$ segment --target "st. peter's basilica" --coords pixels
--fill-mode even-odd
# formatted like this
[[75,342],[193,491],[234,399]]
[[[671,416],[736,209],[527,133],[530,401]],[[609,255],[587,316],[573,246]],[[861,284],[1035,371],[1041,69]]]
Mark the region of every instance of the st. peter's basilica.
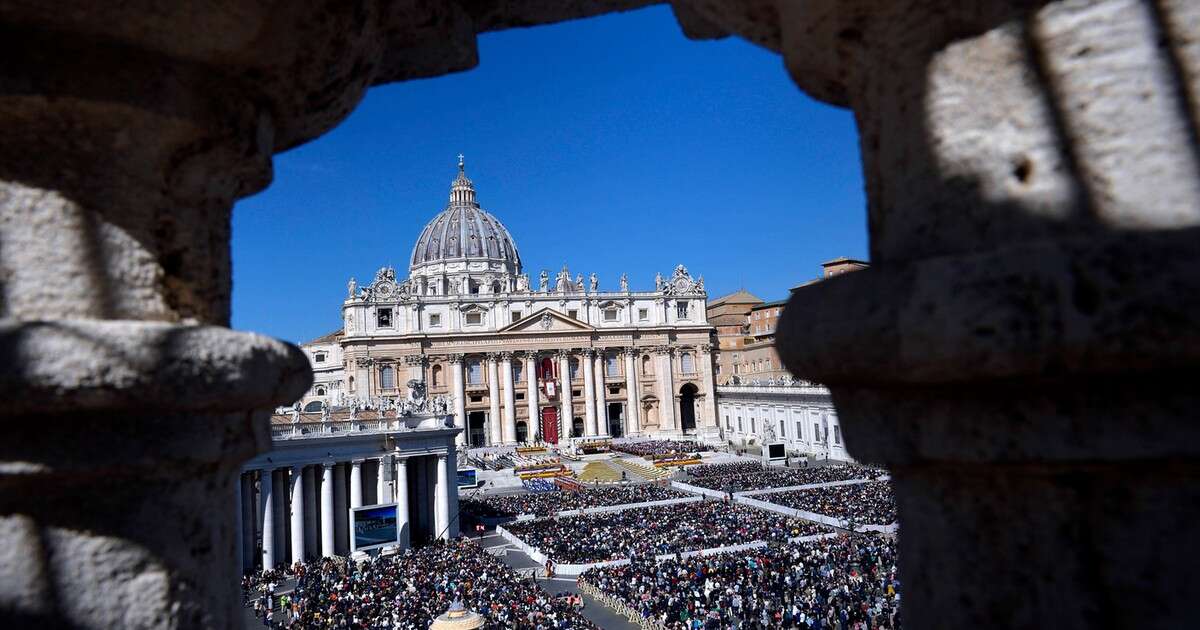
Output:
[[303,345],[316,373],[315,384],[301,402],[306,411],[353,406],[386,406],[408,398],[416,383],[423,383],[429,397],[447,397],[458,426],[466,428],[458,440],[476,446],[594,436],[692,436],[718,440],[712,362],[714,328],[707,321],[704,283],[679,264],[668,277],[655,275],[653,290],[636,291],[623,273],[615,289],[602,290],[596,274],[573,276],[566,265],[553,274],[543,270],[532,278],[525,271],[514,239],[497,217],[481,208],[460,156],[458,174],[451,186],[448,204],[421,231],[411,253],[408,277],[401,279],[391,267],[380,268],[370,283],[361,286],[351,278],[342,308],[343,329]]

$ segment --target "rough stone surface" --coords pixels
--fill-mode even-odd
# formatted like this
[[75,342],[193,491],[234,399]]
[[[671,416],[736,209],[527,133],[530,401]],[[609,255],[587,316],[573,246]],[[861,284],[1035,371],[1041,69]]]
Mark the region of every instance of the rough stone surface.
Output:
[[241,462],[269,446],[266,409],[296,400],[311,383],[311,369],[299,349],[257,335],[227,331],[230,303],[230,213],[234,200],[263,188],[271,179],[271,155],[317,137],[344,119],[371,85],[468,69],[477,63],[476,33],[642,7],[644,0],[461,2],[209,2],[201,6],[164,2],[98,3],[69,0],[52,6],[0,0],[0,232],[0,389],[10,403],[0,410],[0,627],[138,628],[229,628],[238,618],[231,485]]
[[[1197,518],[1197,389],[1192,385],[1200,365],[1200,266],[1194,258],[1200,203],[1197,89],[1199,22],[1195,3],[1116,0],[1041,2],[883,2],[820,0],[777,4],[781,26],[777,45],[798,84],[812,95],[853,109],[858,120],[867,191],[872,268],[796,290],[779,326],[777,347],[792,373],[830,385],[851,455],[892,467],[900,514],[905,624],[912,627],[1179,627],[1187,624],[1200,547],[1191,531]],[[698,0],[689,4],[706,18],[744,35],[749,6]]]

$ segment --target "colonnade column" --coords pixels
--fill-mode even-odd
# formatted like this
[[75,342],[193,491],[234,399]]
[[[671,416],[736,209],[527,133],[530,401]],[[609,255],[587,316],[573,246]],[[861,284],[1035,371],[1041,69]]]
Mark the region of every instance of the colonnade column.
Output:
[[456,445],[461,446],[466,446],[466,419],[463,362],[465,358],[463,354],[451,354],[450,358],[454,412],[454,425],[462,430],[456,438]]
[[573,413],[572,390],[569,359],[570,355],[569,350],[559,350],[557,354],[559,365],[559,382],[562,390],[559,394],[561,415],[560,425],[563,429],[560,433],[560,440],[573,435]]
[[395,470],[395,492],[398,505],[397,511],[398,515],[397,526],[399,534],[399,543],[403,549],[410,546],[409,508],[407,474],[407,458],[397,458]]
[[333,462],[322,463],[321,494],[321,553],[323,557],[330,557],[335,555],[335,546],[334,491]]
[[362,506],[362,472],[361,470],[363,459],[351,461],[350,496],[350,508],[357,508]]
[[245,474],[241,473],[238,478],[235,489],[236,523],[236,547],[238,554],[238,566],[241,571],[245,571],[246,567],[246,563],[244,527],[244,504],[243,481]]
[[303,562],[305,558],[304,549],[305,534],[304,529],[304,520],[303,469],[303,465],[293,465],[290,470],[289,482],[290,486],[290,515],[291,563]]
[[608,420],[606,396],[605,369],[606,356],[604,350],[598,350],[594,359],[595,403],[598,431],[598,435],[607,436],[611,433]]
[[447,539],[449,516],[450,518],[449,505],[448,464],[446,454],[437,454],[437,466],[434,484],[436,488],[435,501],[435,538]]
[[262,537],[262,566],[264,570],[274,569],[275,563],[274,536],[273,494],[272,469],[261,469],[260,474],[259,490],[260,496],[260,518]]
[[460,521],[458,517],[459,509],[459,503],[457,485],[457,452],[451,449],[447,455],[447,473],[444,478],[447,489],[447,538],[456,538],[459,534]]
[[375,504],[389,503],[389,499],[385,496],[386,487],[384,477],[384,472],[387,465],[386,457],[380,457],[377,461]]
[[504,414],[502,421],[502,442],[506,444],[512,444],[516,442],[515,396],[512,363],[513,354],[509,352],[500,353],[501,359],[500,368],[503,388]]
[[626,396],[626,433],[631,434],[638,434],[641,430],[637,375],[637,361],[640,351],[635,348],[628,348],[624,350],[625,360]]
[[497,353],[489,353],[486,357],[488,373],[488,396],[489,400],[488,437],[490,447],[499,444],[502,440],[502,421],[500,417],[498,358]]
[[538,383],[536,368],[536,352],[528,352],[525,358],[526,400],[528,418],[526,440],[530,440],[536,435],[540,435],[540,419],[538,413],[539,408]]
[[595,409],[595,400],[594,391],[595,377],[593,361],[594,351],[588,347],[581,351],[579,360],[582,364],[584,377],[583,387],[585,404],[585,412],[584,435],[589,437],[597,435],[597,423]]
[[673,383],[673,348],[666,345],[657,349],[659,362],[659,380],[661,392],[659,431],[675,431],[678,427],[676,421],[676,414],[675,395]]
[[242,501],[239,505],[242,524],[241,533],[243,546],[238,548],[241,550],[240,563],[243,570],[254,567],[257,560],[254,556],[256,544],[255,528],[257,524],[254,509],[254,482],[252,473],[241,473],[239,481],[240,493]]

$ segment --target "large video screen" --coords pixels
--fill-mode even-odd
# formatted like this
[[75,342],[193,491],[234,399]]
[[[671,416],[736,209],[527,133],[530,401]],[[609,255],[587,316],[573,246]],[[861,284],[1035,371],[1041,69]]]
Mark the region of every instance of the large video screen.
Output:
[[471,488],[475,488],[478,484],[477,473],[477,469],[457,469],[457,484],[460,489]]
[[768,447],[768,457],[772,459],[785,458],[785,445],[781,444],[770,444]]
[[353,549],[359,550],[398,543],[399,536],[397,525],[398,521],[396,503],[354,509],[352,512],[354,539]]

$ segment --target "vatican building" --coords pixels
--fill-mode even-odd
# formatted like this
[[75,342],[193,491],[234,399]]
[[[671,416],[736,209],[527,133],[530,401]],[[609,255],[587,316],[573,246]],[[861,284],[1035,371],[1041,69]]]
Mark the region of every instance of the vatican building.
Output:
[[341,408],[398,409],[418,395],[444,401],[460,431],[457,444],[472,447],[541,441],[555,444],[568,438],[641,436],[660,437],[692,436],[707,441],[719,440],[713,373],[714,329],[707,320],[705,283],[679,264],[668,274],[655,274],[653,289],[638,290],[624,274],[603,289],[597,274],[574,274],[567,266],[531,275],[525,269],[516,242],[498,217],[481,208],[461,158],[446,206],[416,234],[406,278],[390,267],[380,268],[368,283],[349,282],[341,309],[342,329],[303,345],[315,371],[314,385],[300,403],[306,412]]

